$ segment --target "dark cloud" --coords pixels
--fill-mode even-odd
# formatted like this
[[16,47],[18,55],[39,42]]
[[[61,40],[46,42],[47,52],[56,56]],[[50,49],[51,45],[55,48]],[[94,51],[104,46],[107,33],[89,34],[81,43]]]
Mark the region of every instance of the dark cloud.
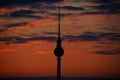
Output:
[[116,51],[112,50],[114,51],[96,51],[96,54],[100,54],[107,55],[113,55],[120,54],[120,51]]
[[8,28],[11,27],[21,26],[25,26],[27,23],[28,22],[21,22],[19,23],[14,23],[6,25]]
[[62,38],[70,41],[99,41],[104,38],[106,38],[108,40],[120,40],[120,34],[116,33],[104,33],[100,32],[102,33],[98,32],[99,33],[91,32],[86,32],[82,34],[77,36],[70,35],[66,35]]
[[[110,11],[109,12],[107,11],[93,11],[95,12],[91,11],[84,11],[86,12],[76,13],[61,13],[61,17],[70,16],[76,16],[89,15],[97,15],[101,14],[110,15],[119,14],[119,11],[112,11],[114,12]],[[54,13],[44,12],[52,16],[58,16],[58,14],[56,13]]]
[[5,30],[4,29],[0,29],[0,32],[4,32]]
[[[115,13],[113,14],[118,13],[120,13],[120,0],[88,0],[86,1],[91,2],[98,5],[94,6],[88,6],[94,10],[98,10],[95,12],[94,13],[98,12],[96,13],[99,14],[97,13],[102,14],[108,14]],[[92,12],[88,12],[90,11],[87,12],[92,14]]]
[[[120,40],[120,34],[114,33],[100,33],[90,32],[86,32],[82,34],[77,36],[71,35],[66,35],[62,37],[63,40],[74,41],[100,41],[104,38],[106,38],[108,40]],[[43,40],[50,41],[54,41],[58,38],[57,37],[49,36],[45,36],[35,37],[25,38],[17,37],[11,36],[13,37],[6,37],[0,38],[0,42],[4,42],[9,43],[14,41],[16,43],[21,43],[26,42],[30,40],[30,41],[33,40],[31,41],[36,40]],[[57,33],[47,32],[44,34],[55,34]]]
[[94,5],[94,8],[101,10],[115,10],[120,9],[120,5],[118,4],[110,4],[112,5],[108,4],[109,5],[100,5],[95,7]]
[[0,29],[0,32],[2,32],[6,31],[10,28],[15,27],[19,27],[17,26],[21,27],[19,26],[25,26],[29,23],[25,22],[21,22],[19,23],[15,23],[7,24],[3,26],[4,28],[5,29]]
[[18,18],[33,18],[38,19],[43,18],[41,16],[37,16],[33,15],[37,12],[30,10],[19,10],[17,11],[12,12],[8,15],[11,17]]
[[86,32],[82,34],[77,36],[69,35],[65,35],[63,38],[67,39],[71,41],[85,41],[83,40],[87,41],[91,41],[96,40],[94,41],[98,40],[98,36],[96,36],[96,33],[88,32]]
[[97,4],[106,4],[119,3],[120,1],[120,0],[84,0],[87,2],[91,2]]
[[0,42],[6,42],[4,43],[8,44],[12,42],[18,43],[17,42],[21,43],[25,43],[27,41],[23,38],[17,37],[11,36],[13,37],[8,37],[0,38]]
[[0,38],[0,42],[5,42],[6,44],[13,43],[27,43],[25,42],[30,41],[43,40],[50,41],[54,41],[58,38],[54,37],[44,37],[46,36],[37,37],[25,38],[13,36],[9,37]]
[[120,34],[114,34],[116,35],[112,35],[107,39],[112,40],[120,40]]
[[65,6],[61,7],[61,8],[69,10],[80,10],[84,11],[85,9],[81,7],[77,7],[69,6]]
[[118,32],[120,32],[120,27],[116,25],[111,25],[107,27],[101,27],[97,29],[99,29],[107,31]]
[[120,2],[119,0],[89,0],[87,1],[92,2],[102,4],[107,4],[116,3]]
[[120,12],[120,4],[116,3],[112,4],[102,4],[98,6],[92,6],[93,9],[96,9],[102,12],[102,11],[105,12],[111,13],[116,12]]
[[101,11],[97,12],[85,12],[81,13],[81,15],[85,15],[94,14],[109,14],[105,12],[99,12]]
[[[5,0],[0,0],[0,7],[7,6],[13,6],[16,5],[21,6],[25,5],[23,6],[35,4],[36,3],[37,4],[38,3],[42,3],[40,2],[44,3],[42,2],[47,3],[51,3],[58,2],[58,0]],[[59,1],[63,1],[61,0],[59,0]]]

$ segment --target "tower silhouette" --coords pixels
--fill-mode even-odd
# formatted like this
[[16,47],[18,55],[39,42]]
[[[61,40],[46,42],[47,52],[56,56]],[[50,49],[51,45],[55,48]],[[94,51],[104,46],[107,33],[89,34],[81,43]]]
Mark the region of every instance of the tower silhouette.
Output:
[[57,80],[61,80],[61,56],[63,56],[64,52],[63,48],[62,47],[62,42],[60,34],[60,5],[59,3],[58,10],[58,36],[56,48],[54,49],[54,53],[56,57],[57,55]]

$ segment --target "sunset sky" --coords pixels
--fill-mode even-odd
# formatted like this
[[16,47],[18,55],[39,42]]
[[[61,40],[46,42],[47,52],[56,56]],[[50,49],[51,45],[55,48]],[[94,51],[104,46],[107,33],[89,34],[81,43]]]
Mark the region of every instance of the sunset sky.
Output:
[[0,77],[29,77],[52,76],[56,76],[56,67],[57,59],[54,53],[54,48],[56,47],[57,31],[57,25],[58,3],[62,4],[61,5],[61,34],[63,42],[62,45],[65,51],[64,56],[62,56],[62,76],[67,77],[120,77],[120,0],[63,0],[59,2],[56,0],[0,0]]

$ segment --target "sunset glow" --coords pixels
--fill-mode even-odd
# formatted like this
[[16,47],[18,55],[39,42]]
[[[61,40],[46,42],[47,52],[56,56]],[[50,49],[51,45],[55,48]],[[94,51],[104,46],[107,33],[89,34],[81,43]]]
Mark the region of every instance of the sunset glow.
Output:
[[[107,0],[102,2],[102,0],[62,0],[61,7],[61,35],[63,41],[62,45],[65,51],[64,55],[62,58],[62,76],[67,77],[120,77],[120,42],[119,44],[120,38],[120,20],[119,22],[120,16],[120,0]],[[57,18],[57,6],[59,2],[56,0],[32,0],[28,1],[22,0],[19,1],[15,0],[2,0],[0,3],[0,77],[27,77],[56,76],[56,58],[54,54],[54,48],[56,47],[57,31],[57,27],[58,23]],[[4,1],[9,1],[7,2]]]

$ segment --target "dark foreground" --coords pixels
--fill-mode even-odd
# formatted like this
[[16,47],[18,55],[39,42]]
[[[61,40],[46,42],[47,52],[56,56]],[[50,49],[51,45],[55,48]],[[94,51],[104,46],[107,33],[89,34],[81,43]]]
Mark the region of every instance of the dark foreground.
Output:
[[[0,80],[56,80],[56,78],[54,77],[39,77],[35,78],[0,78]],[[66,77],[62,78],[62,80],[120,80],[120,78],[69,78]]]

